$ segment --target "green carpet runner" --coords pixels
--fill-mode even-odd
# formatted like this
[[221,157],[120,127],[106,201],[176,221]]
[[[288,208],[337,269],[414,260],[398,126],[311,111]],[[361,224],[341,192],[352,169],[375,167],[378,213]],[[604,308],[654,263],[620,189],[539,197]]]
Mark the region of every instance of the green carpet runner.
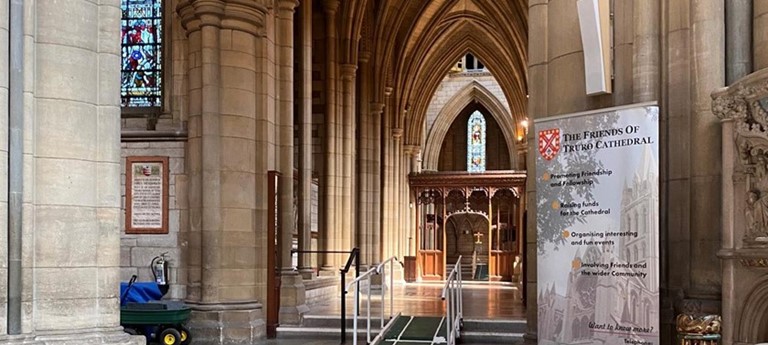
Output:
[[383,338],[382,345],[412,345],[445,344],[446,328],[446,323],[443,317],[424,317],[400,316],[386,334]]

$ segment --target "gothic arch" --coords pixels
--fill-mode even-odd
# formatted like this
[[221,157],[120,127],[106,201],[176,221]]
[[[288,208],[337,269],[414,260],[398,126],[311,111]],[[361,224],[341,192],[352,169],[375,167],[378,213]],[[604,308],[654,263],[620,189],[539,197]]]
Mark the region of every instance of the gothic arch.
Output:
[[487,109],[499,125],[503,134],[509,150],[510,162],[513,167],[517,166],[516,144],[515,141],[515,124],[513,119],[509,112],[497,98],[486,88],[476,81],[472,81],[453,96],[449,102],[444,105],[438,114],[427,136],[424,153],[424,168],[428,170],[437,170],[441,147],[447,133],[456,118],[463,109],[473,101],[477,101]]
[[739,318],[737,339],[733,340],[744,342],[751,343],[768,340],[768,331],[763,327],[768,321],[768,275],[764,275],[761,279],[757,280],[755,287],[748,295],[742,307],[742,312]]

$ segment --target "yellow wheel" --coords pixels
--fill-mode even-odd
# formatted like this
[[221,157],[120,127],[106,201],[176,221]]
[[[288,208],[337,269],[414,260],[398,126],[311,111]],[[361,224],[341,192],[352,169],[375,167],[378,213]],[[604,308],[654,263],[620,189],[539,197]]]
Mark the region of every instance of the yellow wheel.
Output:
[[181,325],[177,328],[180,332],[181,337],[180,340],[181,340],[180,345],[189,345],[191,342],[191,336],[190,332],[188,328],[182,325]]
[[173,328],[169,328],[161,331],[160,338],[161,344],[166,345],[179,345],[181,342],[181,337],[180,332]]

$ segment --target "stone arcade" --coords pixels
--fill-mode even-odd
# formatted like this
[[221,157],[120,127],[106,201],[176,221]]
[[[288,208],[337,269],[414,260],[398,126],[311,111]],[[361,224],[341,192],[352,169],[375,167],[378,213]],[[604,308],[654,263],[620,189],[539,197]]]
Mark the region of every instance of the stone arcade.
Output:
[[[537,313],[555,312],[569,303],[555,293],[537,296],[535,221],[536,187],[531,178],[514,186],[419,186],[443,176],[537,175],[533,163],[538,138],[527,126],[535,119],[655,100],[660,106],[660,276],[627,279],[659,279],[660,291],[636,290],[637,296],[661,299],[659,314],[664,344],[674,341],[676,315],[722,314],[722,344],[752,344],[768,340],[768,133],[768,0],[612,0],[611,94],[586,96],[584,55],[575,0],[0,0],[0,341],[11,344],[141,344],[141,339],[124,334],[119,324],[118,284],[134,274],[149,281],[149,260],[166,251],[171,263],[169,298],[185,300],[194,310],[190,325],[201,343],[244,344],[265,338],[275,324],[296,324],[322,295],[324,279],[347,259],[339,255],[292,254],[292,249],[346,251],[359,246],[364,268],[390,257],[418,257],[416,280],[441,279],[449,250],[496,258],[490,278],[515,282],[526,290],[528,341],[537,342]],[[147,162],[146,177],[160,172],[151,165],[162,161],[162,190],[146,194],[145,220],[133,222],[126,190],[134,187],[133,162]],[[463,215],[439,218],[435,207],[438,198]],[[599,133],[591,133],[605,145],[625,145]],[[584,339],[590,334],[570,334],[571,339]]]

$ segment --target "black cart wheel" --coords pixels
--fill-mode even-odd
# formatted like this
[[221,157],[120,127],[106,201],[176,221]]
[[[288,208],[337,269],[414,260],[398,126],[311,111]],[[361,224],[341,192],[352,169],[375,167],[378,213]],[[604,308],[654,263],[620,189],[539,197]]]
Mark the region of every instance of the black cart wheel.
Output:
[[192,339],[191,334],[188,328],[182,325],[181,324],[178,328],[180,335],[181,342],[180,345],[188,345],[190,344]]
[[124,332],[128,333],[130,335],[141,335],[141,333],[137,330],[133,328],[124,327]]
[[175,329],[171,328],[167,328],[160,333],[159,340],[161,344],[166,345],[181,345],[181,336],[180,332]]

